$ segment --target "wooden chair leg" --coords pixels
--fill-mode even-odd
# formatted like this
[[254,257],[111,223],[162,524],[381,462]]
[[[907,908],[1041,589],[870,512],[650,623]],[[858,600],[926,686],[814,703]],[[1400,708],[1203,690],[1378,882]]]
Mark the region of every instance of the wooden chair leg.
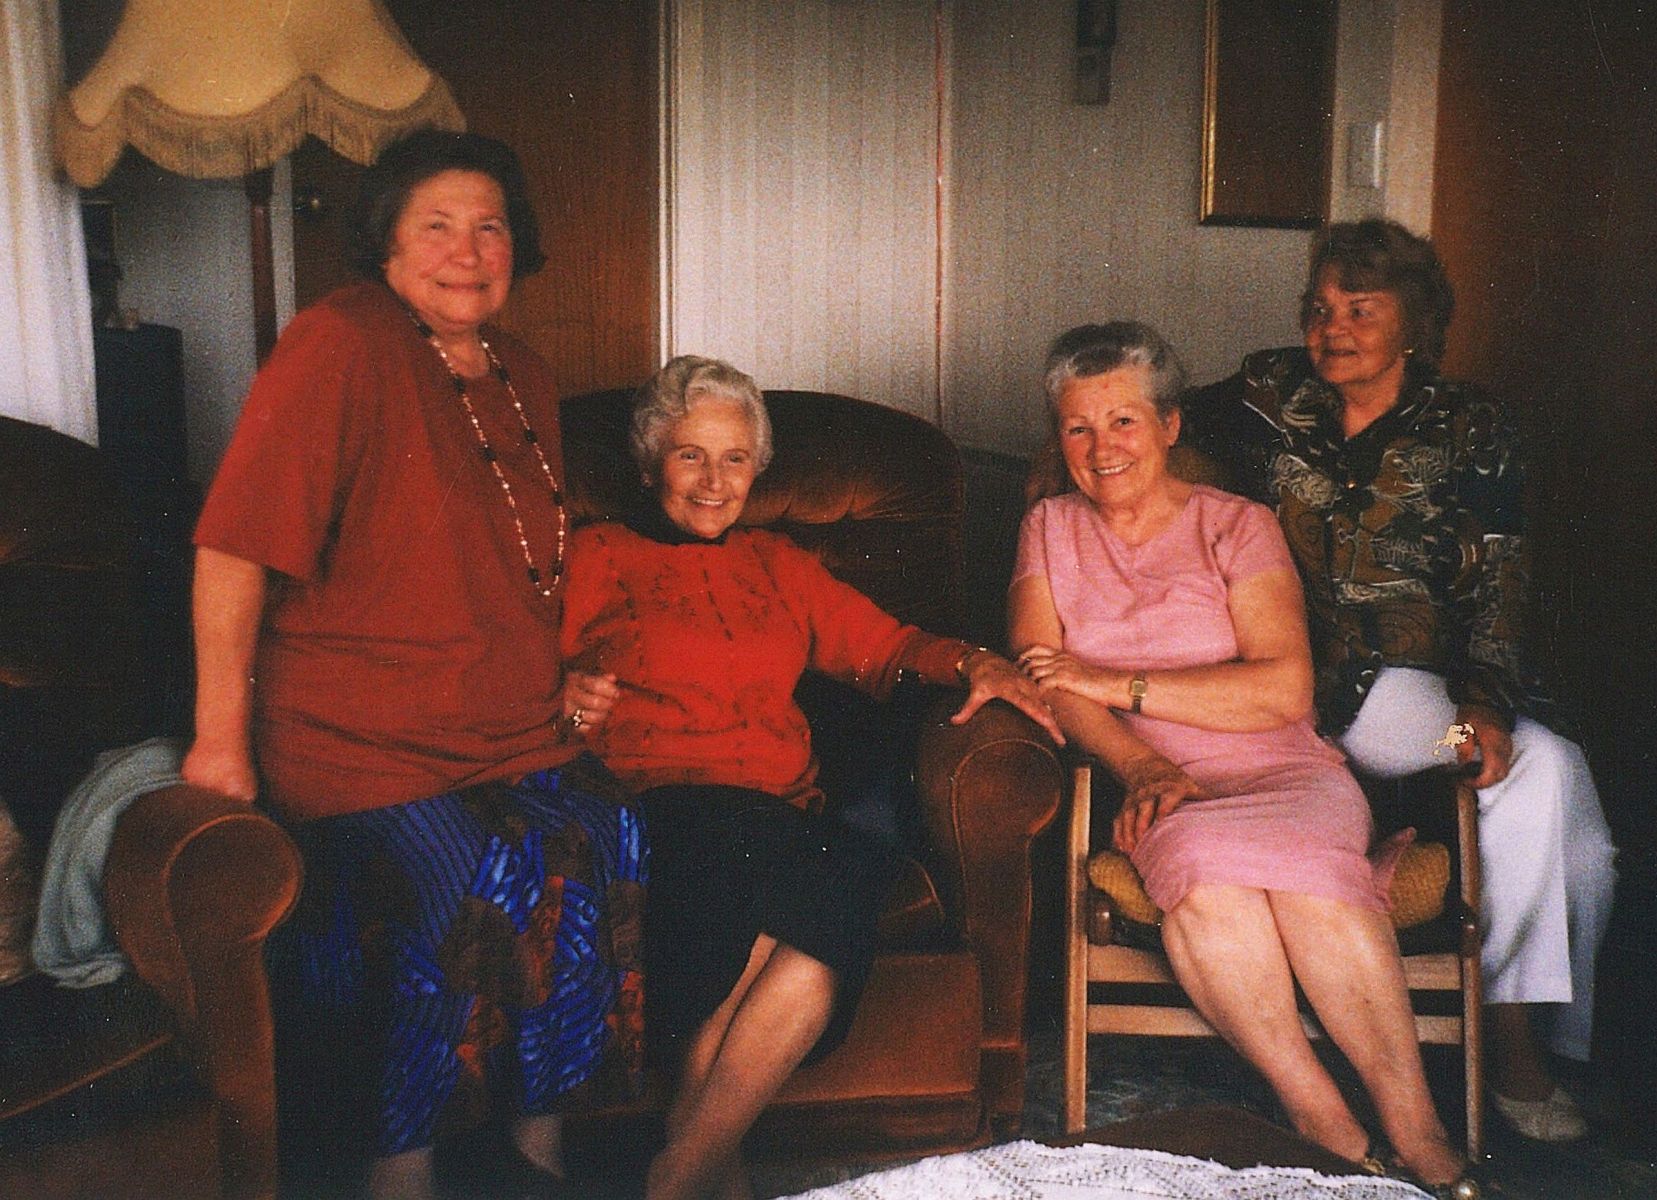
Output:
[[1482,883],[1479,860],[1477,793],[1463,781],[1456,788],[1458,852],[1465,917],[1462,934],[1463,1026],[1464,1067],[1466,1086],[1467,1153],[1470,1161],[1479,1162],[1482,1156],[1485,1090],[1484,1078],[1482,966],[1481,962],[1482,940],[1478,919]]
[[1065,864],[1065,953],[1064,1016],[1062,1059],[1064,1078],[1064,1124],[1066,1133],[1078,1133],[1086,1124],[1087,1062],[1087,965],[1088,949],[1086,915],[1087,869],[1090,833],[1091,769],[1085,764],[1075,768],[1073,775],[1071,820],[1069,824]]
[[1470,950],[1462,955],[1462,980],[1464,1072],[1466,1085],[1466,1147],[1469,1160],[1477,1163],[1482,1157],[1485,1094],[1484,1073],[1484,1020],[1480,948],[1476,917],[1470,917],[1468,930],[1464,935]]
[[1468,971],[1474,977],[1470,986],[1464,986],[1463,994],[1466,1007],[1463,1023],[1464,1066],[1466,1082],[1467,1155],[1471,1162],[1481,1160],[1484,1106],[1483,1036],[1482,989],[1478,980],[1479,966],[1476,957]]

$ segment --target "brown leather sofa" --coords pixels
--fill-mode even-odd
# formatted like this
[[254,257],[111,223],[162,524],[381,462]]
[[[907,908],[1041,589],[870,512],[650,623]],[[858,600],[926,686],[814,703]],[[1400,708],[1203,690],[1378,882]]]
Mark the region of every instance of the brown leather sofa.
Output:
[[[964,727],[948,724],[960,693],[914,697],[884,707],[808,676],[800,696],[812,720],[830,801],[890,786],[911,803],[911,866],[882,923],[883,947],[846,1044],[820,1063],[796,1073],[755,1131],[755,1147],[802,1155],[894,1153],[966,1146],[1017,1131],[1022,1114],[1026,1060],[1026,998],[1031,916],[1030,842],[1056,815],[1064,779],[1052,745],[1030,720],[1005,705],[991,705]],[[938,633],[963,634],[963,483],[959,454],[937,427],[901,412],[837,395],[779,390],[766,393],[774,427],[775,457],[753,490],[742,521],[781,529],[897,617]],[[636,472],[624,448],[631,394],[617,391],[570,398],[563,403],[563,434],[572,513],[577,522],[622,514],[637,499]]]
[[[106,908],[137,977],[88,995],[51,987],[37,975],[0,992],[0,1196],[269,1196],[276,1186],[275,1113],[270,1015],[261,959],[262,940],[294,902],[300,867],[287,836],[254,811],[179,786],[143,798],[122,817],[106,872]],[[845,1046],[792,1080],[756,1132],[756,1142],[793,1156],[897,1154],[968,1146],[1017,1131],[1023,1106],[1031,898],[1029,845],[1056,814],[1064,778],[1050,743],[1025,717],[997,704],[961,728],[946,722],[960,696],[909,695],[880,707],[839,686],[815,680],[805,690],[831,792],[887,794],[914,859],[883,922],[884,948]],[[97,751],[143,735],[159,701],[146,693],[142,589],[133,587],[132,538],[98,452],[34,426],[0,419],[0,703],[5,703],[0,789],[40,840],[54,810]],[[753,492],[746,519],[782,528],[896,616],[941,633],[961,633],[963,480],[956,448],[932,425],[899,412],[835,395],[771,393],[777,455]],[[607,392],[564,402],[565,457],[576,520],[619,514],[632,497],[635,474],[624,449],[629,394]],[[608,1128],[639,1110],[594,1118]],[[182,602],[157,619],[184,622]]]
[[[0,1195],[45,1200],[61,1197],[259,1197],[275,1195],[276,1169],[271,1027],[261,955],[262,940],[298,896],[300,863],[287,836],[257,812],[181,785],[143,796],[122,815],[107,860],[104,897],[111,930],[135,968],[127,978],[103,987],[69,990],[35,974],[0,988]],[[0,792],[38,859],[59,805],[98,752],[159,732],[157,715],[178,705],[154,685],[173,674],[147,656],[146,648],[169,643],[152,628],[148,602],[158,565],[138,555],[139,537],[102,455],[81,443],[34,425],[0,417]]]

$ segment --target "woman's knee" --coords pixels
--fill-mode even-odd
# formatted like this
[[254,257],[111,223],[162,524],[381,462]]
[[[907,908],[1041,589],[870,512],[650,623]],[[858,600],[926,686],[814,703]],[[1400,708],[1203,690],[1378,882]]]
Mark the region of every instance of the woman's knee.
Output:
[[1233,885],[1199,884],[1190,888],[1164,916],[1164,933],[1183,940],[1202,939],[1215,937],[1244,938],[1269,930],[1273,918],[1266,894],[1263,890]]
[[839,977],[835,969],[821,960],[787,943],[778,942],[768,964],[770,969],[786,978],[790,986],[815,999],[820,998],[831,1005],[838,989]]

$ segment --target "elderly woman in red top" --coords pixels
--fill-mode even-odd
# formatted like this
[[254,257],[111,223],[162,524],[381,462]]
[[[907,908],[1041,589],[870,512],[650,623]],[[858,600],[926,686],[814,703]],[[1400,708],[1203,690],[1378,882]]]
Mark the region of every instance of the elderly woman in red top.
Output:
[[971,689],[953,720],[963,722],[991,698],[1010,701],[1061,737],[1035,686],[999,655],[901,625],[779,533],[735,526],[753,483],[771,457],[771,429],[754,380],[721,361],[685,356],[669,362],[642,392],[633,416],[631,451],[655,500],[627,522],[589,526],[572,535],[562,649],[567,660],[614,683],[611,694],[579,714],[601,759],[640,797],[651,847],[652,888],[646,911],[647,1039],[680,1073],[665,1146],[646,1179],[649,1198],[747,1195],[738,1155],[740,1138],[798,1063],[830,1050],[843,1037],[872,957],[874,924],[895,864],[875,840],[822,813],[807,722],[792,696],[803,671],[815,669],[882,696],[902,673]]
[[432,1143],[441,1125],[471,1122],[492,1097],[510,1100],[511,1140],[492,1158],[520,1190],[546,1189],[560,1170],[557,1113],[640,1058],[638,940],[643,861],[636,819],[594,761],[574,762],[584,746],[570,719],[596,681],[561,669],[556,647],[566,530],[556,398],[547,365],[524,344],[490,324],[514,281],[543,263],[519,164],[508,148],[490,138],[423,130],[387,148],[365,178],[354,229],[364,281],[338,290],[294,318],[256,380],[198,526],[194,616],[198,653],[196,736],[182,769],[189,782],[268,805],[292,830],[306,858],[307,882],[299,913],[272,941],[272,980],[306,1055],[333,1068],[321,1098],[350,1104],[325,1132],[361,1133],[373,1195],[435,1195]]

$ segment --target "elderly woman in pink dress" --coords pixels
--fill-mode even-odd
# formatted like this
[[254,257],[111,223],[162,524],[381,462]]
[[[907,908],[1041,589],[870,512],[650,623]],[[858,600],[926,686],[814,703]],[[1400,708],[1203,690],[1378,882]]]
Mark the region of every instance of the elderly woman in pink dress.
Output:
[[1311,721],[1312,671],[1301,589],[1286,545],[1271,510],[1245,499],[1175,478],[1165,468],[1178,432],[1183,371],[1165,339],[1143,324],[1117,322],[1073,329],[1054,342],[1044,377],[1056,443],[1054,493],[1038,500],[1025,517],[1010,596],[1011,643],[1072,741],[1102,761],[1122,781],[1127,795],[1112,832],[1164,914],[1163,942],[1177,977],[1205,1018],[1266,1077],[1298,1132],[1351,1161],[1373,1160],[1369,1137],[1311,1048],[1296,1013],[1295,983],[1365,1083],[1401,1166],[1433,1189],[1460,1196],[1477,1195],[1432,1106],[1387,906],[1387,867],[1370,862],[1370,809],[1338,752],[1318,737]]

